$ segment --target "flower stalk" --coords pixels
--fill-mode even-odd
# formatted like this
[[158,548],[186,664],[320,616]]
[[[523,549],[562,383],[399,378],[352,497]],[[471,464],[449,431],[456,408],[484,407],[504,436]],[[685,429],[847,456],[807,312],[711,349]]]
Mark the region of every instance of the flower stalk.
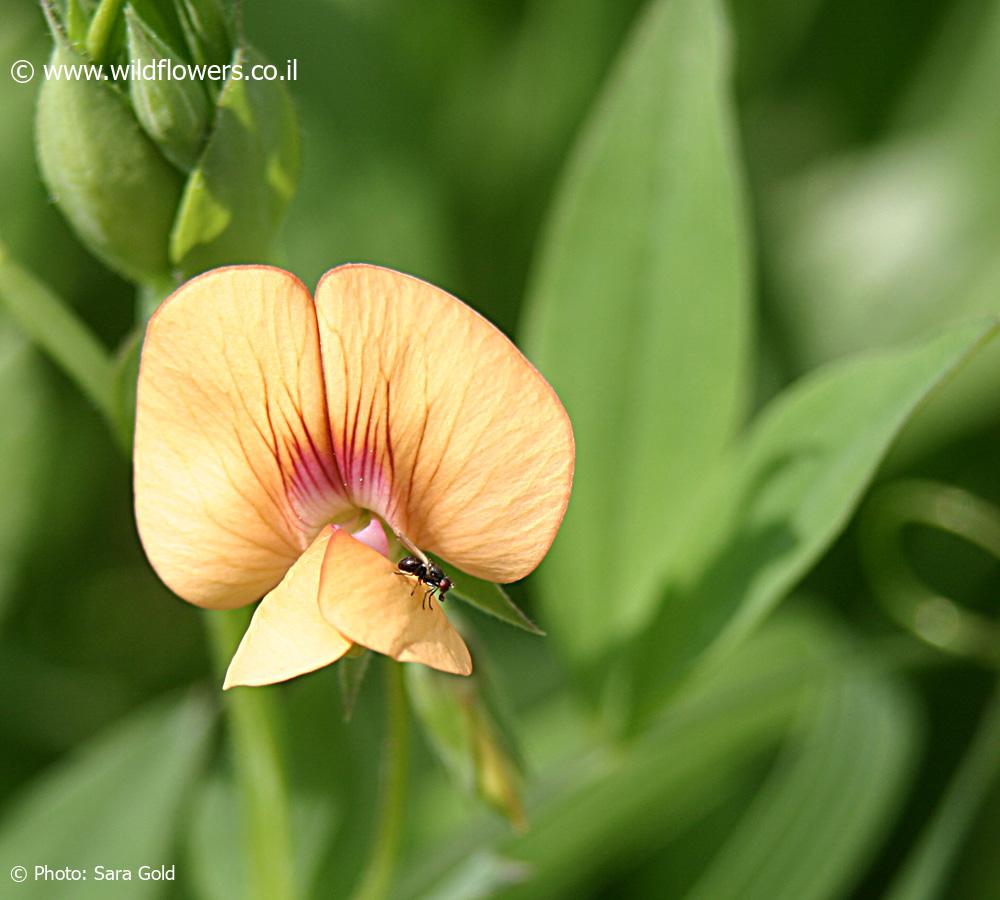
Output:
[[[255,900],[295,900],[297,893],[295,882],[290,807],[283,762],[277,738],[276,711],[267,692],[244,689],[227,693],[223,701],[231,733],[230,741],[238,788],[242,803],[249,897]],[[246,627],[248,617],[245,610],[209,612],[203,616],[218,670],[223,673]]]
[[384,667],[386,722],[384,741],[381,794],[372,849],[352,900],[381,900],[389,896],[393,881],[404,820],[409,758],[409,712],[404,682],[402,664],[386,659]]

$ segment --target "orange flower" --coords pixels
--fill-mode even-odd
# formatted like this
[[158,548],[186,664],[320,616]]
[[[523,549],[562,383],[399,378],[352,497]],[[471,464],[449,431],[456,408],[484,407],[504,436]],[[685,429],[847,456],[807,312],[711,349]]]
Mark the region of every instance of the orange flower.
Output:
[[527,576],[546,554],[565,512],[572,479],[574,448],[570,422],[554,391],[503,334],[462,302],[425,282],[373,265],[346,265],[325,274],[313,298],[297,277],[265,265],[214,269],[187,283],[166,300],[149,323],[140,367],[134,457],[135,506],[138,529],[148,558],[163,581],[187,602],[214,609],[239,607],[263,597],[227,673],[226,686],[270,684],[331,664],[355,643],[393,657],[464,675],[472,672],[468,649],[437,603],[423,609],[411,577],[398,577],[385,527],[411,552],[430,551],[467,574],[503,584]]

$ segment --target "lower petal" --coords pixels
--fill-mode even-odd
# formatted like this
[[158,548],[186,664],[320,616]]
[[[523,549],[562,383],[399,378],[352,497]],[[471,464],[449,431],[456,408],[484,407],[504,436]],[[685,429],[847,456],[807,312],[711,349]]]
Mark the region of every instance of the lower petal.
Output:
[[329,625],[353,642],[403,662],[417,662],[445,672],[467,675],[472,673],[472,660],[463,639],[450,623],[436,601],[428,609],[421,606],[422,592],[427,589],[412,577],[399,575],[391,560],[339,529],[330,538],[323,563],[319,591],[319,608]]
[[224,689],[239,686],[256,686],[280,682],[331,664],[346,654],[353,644],[321,616],[317,601],[323,562],[334,528],[326,527],[290,569],[277,587],[267,594],[258,606],[247,630],[232,660],[225,678]]

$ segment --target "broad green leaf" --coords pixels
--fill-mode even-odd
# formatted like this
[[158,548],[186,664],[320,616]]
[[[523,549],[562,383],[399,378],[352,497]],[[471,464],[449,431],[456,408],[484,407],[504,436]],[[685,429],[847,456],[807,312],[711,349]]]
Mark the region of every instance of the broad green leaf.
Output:
[[936,811],[928,820],[920,837],[886,895],[886,900],[934,900],[944,896],[949,872],[960,849],[962,840],[970,827],[983,800],[1000,775],[1000,692],[996,692]]
[[78,319],[70,307],[34,276],[11,259],[0,243],[0,301],[20,328],[71,378],[105,418],[110,421],[112,416],[112,365],[108,354],[83,322]]
[[820,369],[789,388],[766,408],[712,485],[697,522],[691,523],[683,564],[658,616],[651,622],[632,654],[638,679],[638,705],[648,713],[657,707],[692,660],[711,646],[718,655],[736,643],[766,617],[842,531],[895,438],[930,394],[996,334],[996,322],[965,324],[917,345],[863,356]]
[[804,711],[803,720],[752,803],[688,895],[687,900],[817,900],[846,896],[866,869],[886,825],[898,805],[913,764],[919,731],[913,700],[893,679],[880,672],[856,667],[833,677]]
[[574,154],[555,203],[528,302],[526,329],[528,352],[551,381],[570,412],[577,440],[576,481],[568,515],[543,571],[544,610],[559,637],[576,657],[592,657],[634,629],[651,611],[659,578],[685,527],[697,489],[739,423],[746,381],[748,333],[747,244],[726,82],[727,56],[722,15],[716,4],[699,0],[656,0],[635,30]]
[[86,881],[58,883],[57,894],[64,899],[116,896],[145,897],[159,893],[162,883],[139,880],[135,872],[125,891],[113,892],[107,882],[93,879],[94,865],[135,870],[141,865],[172,864],[172,846],[185,793],[206,756],[212,714],[199,698],[160,704],[134,715],[82,748],[76,755],[39,776],[7,810],[0,831],[0,854],[4,875],[16,864],[28,868],[28,880],[17,887],[18,898],[51,898],[54,883],[34,879],[34,866],[89,868],[92,876]]
[[[260,262],[268,257],[270,246],[295,189],[299,168],[299,142],[298,125],[291,99],[281,82],[230,78],[220,94],[210,137],[198,164],[187,181],[170,240],[171,263],[187,276],[227,263]],[[268,62],[252,48],[242,48],[234,55],[233,62],[247,69]]]

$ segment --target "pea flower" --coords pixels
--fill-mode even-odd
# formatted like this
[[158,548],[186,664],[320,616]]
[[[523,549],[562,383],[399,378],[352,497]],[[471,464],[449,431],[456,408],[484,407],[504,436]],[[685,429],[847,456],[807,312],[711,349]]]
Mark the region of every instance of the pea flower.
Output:
[[551,387],[502,333],[461,301],[422,280],[372,265],[344,265],[326,273],[312,298],[302,282],[288,272],[262,265],[215,269],[186,283],[164,302],[149,323],[140,366],[134,456],[135,513],[144,550],[158,575],[177,595],[198,606],[222,610],[261,601],[227,672],[225,687],[276,683],[335,662],[356,644],[392,657],[463,675],[473,670],[468,648],[437,602],[425,605],[412,576],[400,576],[390,552],[433,553],[456,570],[500,584],[520,579],[535,569],[554,539],[568,503],[574,463],[573,435],[567,415]]

